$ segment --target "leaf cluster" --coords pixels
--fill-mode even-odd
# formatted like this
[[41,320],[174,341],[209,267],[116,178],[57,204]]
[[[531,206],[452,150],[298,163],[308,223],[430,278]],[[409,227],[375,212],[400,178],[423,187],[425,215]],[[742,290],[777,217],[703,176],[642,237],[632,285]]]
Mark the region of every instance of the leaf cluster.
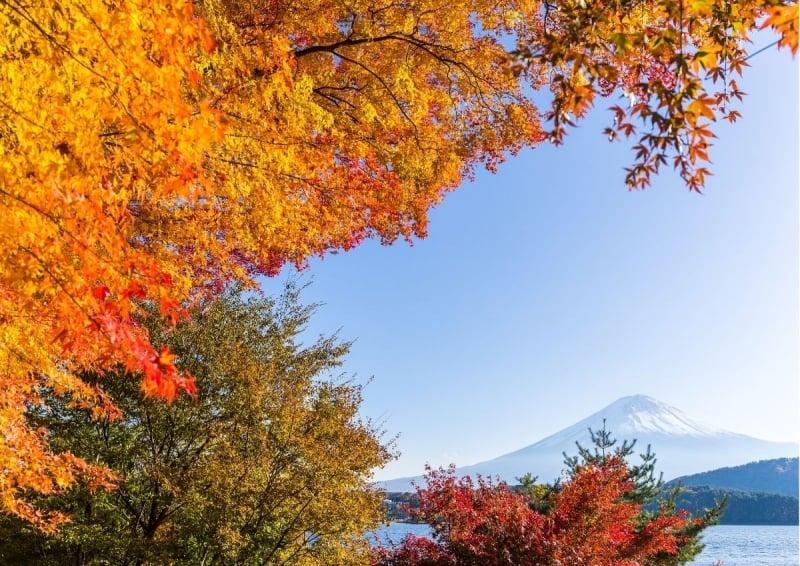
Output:
[[663,166],[674,168],[690,190],[701,191],[708,176],[714,121],[735,122],[741,115],[736,105],[744,96],[737,83],[747,64],[753,34],[767,27],[779,33],[779,44],[797,53],[797,3],[792,0],[761,0],[738,2],[723,0],[612,0],[592,1],[574,0],[562,2],[543,1],[538,6],[540,23],[530,34],[520,36],[516,55],[518,73],[538,75],[547,72],[553,98],[550,110],[544,113],[550,125],[549,138],[561,144],[568,130],[593,107],[597,99],[615,94],[629,103],[611,105],[612,123],[605,131],[609,139],[632,138],[635,163],[627,169],[626,184],[634,189],[647,187]]

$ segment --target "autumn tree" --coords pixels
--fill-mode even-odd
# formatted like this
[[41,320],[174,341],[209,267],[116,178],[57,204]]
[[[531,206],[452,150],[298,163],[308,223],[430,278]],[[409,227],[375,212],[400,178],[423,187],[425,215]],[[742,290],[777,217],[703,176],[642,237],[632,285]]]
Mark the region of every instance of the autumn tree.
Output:
[[[656,471],[657,458],[648,444],[644,452],[636,453],[636,440],[619,442],[607,428],[604,419],[602,428],[596,431],[589,429],[591,446],[585,447],[576,442],[577,454],[570,456],[564,453],[567,478],[573,478],[585,466],[603,466],[610,458],[619,457],[624,458],[630,488],[622,494],[619,501],[639,506],[640,512],[636,520],[640,527],[659,515],[682,515],[689,518],[678,506],[678,499],[683,490],[679,483],[666,490],[662,474]],[[702,533],[707,527],[717,524],[727,507],[727,499],[723,497],[715,501],[690,520],[686,520],[675,532],[678,543],[675,553],[660,553],[648,562],[656,566],[675,566],[692,562],[704,548],[701,538]],[[550,495],[560,489],[557,481],[555,485],[548,485],[544,491],[547,495],[541,503],[547,508]]]
[[[191,322],[182,322],[172,331],[150,327],[157,345],[169,345],[179,368],[194,374],[198,387],[195,400],[183,396],[170,405],[143,396],[137,380],[121,371],[103,376],[99,381],[124,415],[119,420],[93,419],[89,411],[69,407],[59,395],[48,399],[48,411],[37,411],[35,422],[48,428],[52,447],[110,467],[119,478],[116,490],[92,493],[85,484],[41,502],[40,507],[72,516],[55,536],[47,536],[18,518],[0,520],[0,562],[36,565],[79,564],[363,564],[368,544],[360,536],[382,519],[381,495],[370,483],[372,469],[385,464],[392,454],[373,425],[357,416],[361,400],[361,387],[335,373],[350,345],[330,335],[303,346],[299,335],[315,308],[298,302],[298,288],[291,285],[279,299],[245,298],[240,289],[227,291],[220,299],[193,308]],[[83,376],[88,383],[98,381],[98,376]]]
[[[333,250],[347,250],[369,237],[389,242],[426,235],[427,211],[483,164],[493,170],[507,155],[546,140],[562,141],[567,122],[583,116],[599,95],[624,94],[636,102],[630,109],[616,108],[611,133],[633,134],[640,117],[650,127],[640,137],[628,184],[641,187],[669,155],[692,189],[702,186],[711,120],[737,118],[729,103],[742,95],[733,80],[745,65],[748,38],[762,25],[777,28],[781,42],[796,49],[796,4],[788,0],[748,0],[744,2],[653,0],[577,1],[504,0],[380,2],[373,0],[295,2],[291,0],[64,1],[31,3],[1,0],[0,9],[0,246],[0,503],[3,510],[51,528],[64,517],[41,514],[24,499],[25,492],[57,493],[80,478],[101,488],[111,479],[106,470],[48,446],[48,437],[28,416],[50,404],[51,395],[68,397],[73,406],[92,409],[99,420],[120,416],[107,391],[80,377],[122,366],[129,375],[140,375],[143,392],[170,400],[197,387],[190,373],[178,372],[170,349],[156,345],[143,321],[149,315],[173,324],[233,280],[252,284],[255,277]],[[552,105],[537,106],[532,97],[537,90],[552,91]]]
[[396,547],[381,547],[376,551],[375,566],[512,566],[545,566],[590,564],[594,566],[617,566],[634,565],[673,566],[689,562],[703,549],[698,539],[702,530],[719,519],[720,507],[710,510],[701,517],[692,518],[684,511],[676,511],[674,496],[660,503],[656,511],[645,511],[643,504],[652,501],[659,492],[660,482],[653,474],[654,459],[648,451],[640,464],[628,464],[633,445],[624,444],[615,449],[609,435],[604,430],[596,437],[598,452],[580,449],[579,455],[568,461],[570,469],[565,481],[549,486],[534,485],[529,476],[520,490],[485,478],[456,477],[455,469],[429,471],[426,477],[427,487],[416,489],[421,503],[416,516],[431,526],[433,538],[409,536]]

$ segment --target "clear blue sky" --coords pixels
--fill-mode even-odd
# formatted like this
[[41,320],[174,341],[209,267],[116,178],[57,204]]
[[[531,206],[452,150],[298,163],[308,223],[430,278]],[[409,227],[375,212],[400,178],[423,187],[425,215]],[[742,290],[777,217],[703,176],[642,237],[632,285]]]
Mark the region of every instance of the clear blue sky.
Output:
[[[800,430],[798,380],[798,66],[788,53],[771,50],[755,57],[741,84],[748,95],[741,107],[744,119],[732,127],[720,126],[712,153],[714,174],[702,196],[689,192],[674,174],[665,174],[644,192],[628,192],[622,178],[632,155],[623,144],[609,144],[600,133],[609,116],[602,106],[559,148],[542,146],[506,162],[496,175],[481,172],[475,182],[463,185],[431,213],[430,236],[410,247],[402,242],[386,248],[370,241],[354,251],[315,260],[302,276],[313,280],[303,298],[324,303],[309,329],[312,334],[339,332],[342,338],[356,340],[344,369],[361,381],[375,377],[365,391],[363,414],[380,422],[388,437],[397,435],[401,458],[376,474],[377,480],[421,473],[425,463],[469,465],[526,446],[579,420],[622,396],[641,393],[665,402],[708,424],[770,440],[796,440]],[[283,276],[264,284],[267,291],[277,288]]]

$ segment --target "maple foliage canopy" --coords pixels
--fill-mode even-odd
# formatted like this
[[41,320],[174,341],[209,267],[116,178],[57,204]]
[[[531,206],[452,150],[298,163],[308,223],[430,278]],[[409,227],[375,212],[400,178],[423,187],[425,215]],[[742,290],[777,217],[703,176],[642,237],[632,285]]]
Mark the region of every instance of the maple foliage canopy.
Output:
[[[796,4],[787,0],[691,0],[543,1],[535,0],[292,1],[216,0],[185,1],[69,0],[36,3],[2,0],[0,4],[0,241],[0,497],[2,509],[43,525],[55,524],[24,501],[25,491],[55,492],[82,477],[101,485],[110,478],[99,469],[48,446],[48,431],[31,426],[26,416],[30,406],[42,406],[44,390],[69,397],[76,406],[92,408],[98,416],[115,414],[113,399],[76,377],[78,372],[119,366],[142,375],[143,390],[170,400],[181,390],[194,391],[192,376],[177,371],[171,351],[154,347],[139,320],[146,302],[174,324],[188,307],[236,280],[245,281],[333,250],[347,250],[369,237],[387,242],[426,235],[427,211],[481,164],[493,169],[506,155],[547,140],[561,141],[567,123],[584,115],[598,95],[624,94],[636,99],[631,109],[616,108],[610,132],[640,136],[628,184],[642,187],[669,155],[691,189],[702,187],[712,120],[738,116],[728,103],[741,95],[734,80],[744,67],[749,36],[762,25],[777,29],[782,44],[796,50]],[[537,107],[531,93],[550,89],[553,106]]]
[[650,478],[649,486],[637,485],[635,469],[630,467],[623,456],[630,445],[624,446],[597,459],[583,460],[573,469],[568,480],[558,486],[533,485],[522,491],[510,488],[507,484],[480,477],[474,482],[469,476],[458,478],[454,468],[430,470],[426,476],[426,488],[417,488],[419,508],[412,511],[415,518],[431,526],[432,538],[409,535],[398,545],[377,547],[373,566],[538,566],[581,565],[604,566],[674,565],[687,563],[703,548],[697,546],[697,534],[717,519],[714,513],[696,519],[684,511],[676,511],[673,504],[666,502],[655,512],[644,511],[641,499],[654,484]]

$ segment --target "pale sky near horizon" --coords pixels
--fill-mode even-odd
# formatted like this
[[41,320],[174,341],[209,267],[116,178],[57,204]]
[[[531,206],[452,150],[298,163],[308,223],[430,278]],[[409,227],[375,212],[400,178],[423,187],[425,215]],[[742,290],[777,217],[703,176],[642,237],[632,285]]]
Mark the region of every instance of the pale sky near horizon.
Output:
[[[788,52],[771,49],[755,57],[740,84],[748,95],[739,107],[745,117],[733,126],[719,125],[712,154],[714,174],[702,195],[690,193],[674,174],[664,174],[646,191],[628,192],[622,168],[632,160],[626,145],[608,143],[600,132],[609,118],[602,100],[591,117],[558,148],[542,146],[505,162],[495,176],[481,171],[474,183],[465,183],[430,214],[429,237],[410,246],[401,242],[387,248],[370,241],[352,251],[313,261],[300,277],[311,281],[303,300],[324,303],[309,327],[310,334],[335,332],[355,343],[343,369],[361,383],[374,376],[364,392],[362,414],[379,422],[389,438],[396,435],[400,458],[376,473],[376,480],[422,474],[424,463],[468,465],[522,448],[580,420],[624,395],[645,394],[674,406],[703,423],[768,440],[797,440],[800,429],[798,376],[798,65]],[[263,285],[268,292],[278,288],[288,271]]]

